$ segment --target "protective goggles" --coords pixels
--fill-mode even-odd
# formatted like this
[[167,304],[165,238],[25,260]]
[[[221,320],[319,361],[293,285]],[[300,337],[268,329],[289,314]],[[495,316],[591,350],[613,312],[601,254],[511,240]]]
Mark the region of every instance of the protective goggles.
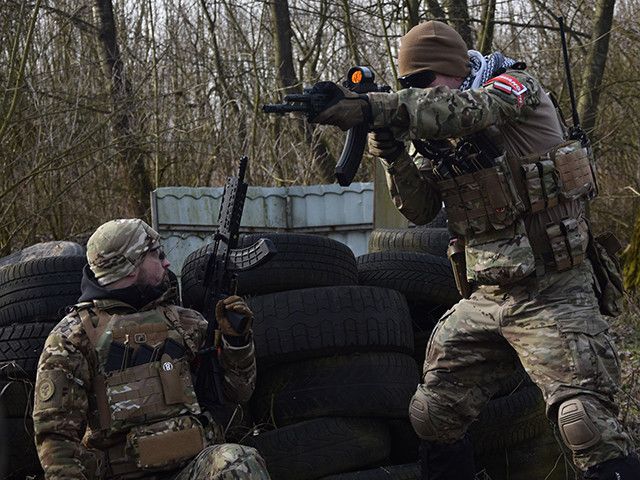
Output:
[[398,82],[403,89],[408,88],[425,88],[429,87],[431,83],[435,80],[436,74],[435,72],[427,70],[422,71],[400,77],[398,78]]
[[150,251],[148,252],[152,252],[156,253],[157,251],[158,258],[161,262],[162,261],[165,259],[166,259],[166,255],[162,247],[161,246],[157,246],[148,250]]

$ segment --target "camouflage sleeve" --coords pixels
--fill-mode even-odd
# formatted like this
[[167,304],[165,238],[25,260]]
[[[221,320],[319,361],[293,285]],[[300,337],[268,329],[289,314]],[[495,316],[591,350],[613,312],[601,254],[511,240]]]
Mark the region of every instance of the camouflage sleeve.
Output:
[[39,361],[35,389],[35,398],[33,416],[36,448],[43,468],[46,480],[71,479],[88,479],[91,475],[80,460],[87,457],[87,453],[81,443],[85,431],[88,406],[88,398],[86,388],[90,384],[90,373],[88,361],[72,339],[82,328],[77,317],[65,317],[54,329],[47,339]]
[[421,177],[417,167],[413,160],[405,150],[394,162],[390,164],[384,160],[380,160],[385,168],[387,183],[392,200],[400,212],[410,221],[418,225],[426,224],[433,219],[441,208],[442,202],[437,189],[427,180]]
[[242,347],[234,347],[230,345],[223,339],[223,345],[221,362],[225,372],[224,387],[225,395],[229,400],[242,403],[248,401],[253,393],[256,381],[256,372],[255,349],[252,337],[248,344]]
[[520,87],[509,90],[501,82],[487,83],[483,88],[461,91],[442,86],[424,89],[411,88],[402,90],[396,93],[370,93],[369,98],[372,110],[373,128],[390,127],[398,139],[440,139],[464,136],[484,129],[492,125],[499,125],[509,122],[515,122],[533,108],[539,104],[540,84],[524,71],[510,71],[504,76],[516,81]]

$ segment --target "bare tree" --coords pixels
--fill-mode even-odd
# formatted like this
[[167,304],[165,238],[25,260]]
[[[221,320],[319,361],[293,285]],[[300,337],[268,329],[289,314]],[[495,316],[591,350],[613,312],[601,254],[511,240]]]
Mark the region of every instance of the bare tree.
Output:
[[282,89],[286,93],[295,93],[300,91],[294,68],[293,57],[293,52],[291,40],[292,34],[291,23],[288,0],[273,0],[271,4],[272,20],[274,28],[275,46],[274,56],[278,74],[278,79]]
[[482,3],[481,32],[479,36],[477,49],[483,54],[486,55],[490,53],[492,48],[494,28],[494,22],[496,10],[496,0],[488,0]]
[[130,214],[136,216],[146,216],[149,212],[149,194],[152,188],[145,160],[148,153],[141,148],[135,111],[136,103],[130,84],[125,75],[124,68],[117,39],[115,20],[113,13],[113,6],[111,0],[95,0],[95,8],[96,18],[100,31],[99,37],[102,48],[103,60],[106,75],[111,83],[111,89],[113,113],[113,132],[115,137],[118,159],[127,189],[125,199],[129,202]]
[[587,131],[591,131],[595,127],[599,100],[601,91],[602,80],[606,65],[615,4],[615,0],[598,0],[595,5],[592,40],[587,57],[586,66],[583,72],[581,93],[578,104],[578,108],[583,127]]
[[[606,1],[595,10],[590,3],[535,0],[528,2],[409,0],[394,2],[387,0],[283,0],[264,2],[235,2],[231,0],[162,0],[131,2],[58,0],[54,2],[4,0],[0,9],[0,172],[0,255],[35,241],[56,238],[81,238],[106,219],[124,215],[144,215],[150,185],[221,185],[240,153],[252,154],[251,182],[256,185],[284,185],[332,182],[334,164],[344,141],[343,133],[331,128],[316,128],[299,117],[266,117],[261,111],[262,102],[280,100],[285,91],[323,80],[341,81],[348,67],[360,62],[374,66],[378,80],[393,85],[399,38],[420,19],[435,18],[452,23],[472,43],[474,28],[478,33],[478,48],[487,53],[494,47],[535,67],[546,88],[557,93],[565,112],[569,112],[555,14],[562,12],[567,21],[574,72],[590,72],[582,82],[581,101],[591,100],[597,120],[592,127],[598,151],[600,195],[592,204],[592,217],[597,230],[612,229],[627,243],[632,239],[638,200],[632,190],[640,192],[638,95],[640,59],[640,33],[636,21],[638,0],[617,1],[611,28],[600,27]],[[356,181],[372,180],[374,162],[364,160]],[[99,6],[115,8],[108,28],[99,13]],[[594,73],[604,54],[608,67]],[[157,168],[154,182],[149,181],[153,159]],[[606,38],[611,38],[607,52],[599,50]],[[588,126],[587,107],[582,118]],[[95,74],[103,66],[105,75]]]
[[469,11],[466,0],[444,0],[445,7],[448,15],[448,21],[460,34],[469,48],[473,48],[474,44],[473,31],[470,24]]
[[408,31],[419,23],[420,17],[420,0],[405,0],[405,6],[407,13],[405,25],[405,32]]
[[440,4],[438,0],[426,0],[427,8],[429,14],[432,19],[444,21],[446,20],[446,15],[444,10]]

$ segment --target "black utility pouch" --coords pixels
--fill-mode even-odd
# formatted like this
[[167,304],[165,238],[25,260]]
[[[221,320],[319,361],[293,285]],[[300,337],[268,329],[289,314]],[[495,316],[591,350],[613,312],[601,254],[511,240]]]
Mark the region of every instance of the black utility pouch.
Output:
[[619,261],[617,255],[621,248],[621,244],[612,232],[606,232],[594,238],[590,233],[589,243],[587,254],[591,262],[597,282],[599,306],[601,314],[608,316],[615,317],[621,313],[624,293],[623,278]]

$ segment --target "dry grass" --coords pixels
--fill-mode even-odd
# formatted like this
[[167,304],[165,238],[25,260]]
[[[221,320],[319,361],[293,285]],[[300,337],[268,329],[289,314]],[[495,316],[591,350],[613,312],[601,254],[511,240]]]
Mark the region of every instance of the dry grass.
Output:
[[640,312],[639,301],[630,299],[624,313],[611,321],[611,330],[619,351],[622,368],[622,388],[618,396],[618,400],[620,407],[620,418],[634,437],[636,445],[640,445]]

